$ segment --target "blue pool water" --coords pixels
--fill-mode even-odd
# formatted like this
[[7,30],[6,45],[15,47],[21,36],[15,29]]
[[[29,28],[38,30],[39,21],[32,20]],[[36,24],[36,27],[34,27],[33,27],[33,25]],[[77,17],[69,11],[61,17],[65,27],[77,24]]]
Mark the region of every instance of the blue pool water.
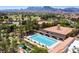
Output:
[[51,45],[56,43],[57,42],[54,38],[50,38],[46,36],[39,34],[33,34],[35,35],[31,35],[29,38],[32,40],[34,40],[47,46],[51,46]]

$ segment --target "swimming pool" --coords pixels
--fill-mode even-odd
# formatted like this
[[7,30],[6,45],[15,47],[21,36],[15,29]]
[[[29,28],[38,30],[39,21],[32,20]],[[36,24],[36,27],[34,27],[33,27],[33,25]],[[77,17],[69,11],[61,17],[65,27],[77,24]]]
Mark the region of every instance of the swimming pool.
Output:
[[46,46],[50,46],[56,43],[57,41],[53,38],[48,37],[44,35],[39,34],[35,34],[30,36],[29,35],[29,39],[37,42],[42,44]]

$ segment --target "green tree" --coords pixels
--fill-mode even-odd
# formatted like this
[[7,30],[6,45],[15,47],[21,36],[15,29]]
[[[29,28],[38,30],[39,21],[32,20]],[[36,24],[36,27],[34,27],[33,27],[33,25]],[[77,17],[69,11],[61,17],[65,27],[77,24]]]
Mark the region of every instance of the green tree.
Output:
[[48,53],[48,52],[47,48],[43,48],[35,46],[32,48],[31,54],[32,53]]
[[70,26],[69,22],[67,20],[63,19],[60,20],[60,25],[63,26]]

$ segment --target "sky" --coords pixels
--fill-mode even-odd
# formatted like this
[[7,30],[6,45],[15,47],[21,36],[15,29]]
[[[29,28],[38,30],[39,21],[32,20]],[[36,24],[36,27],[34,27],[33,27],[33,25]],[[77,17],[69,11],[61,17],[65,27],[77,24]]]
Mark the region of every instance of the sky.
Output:
[[26,6],[0,6],[0,10],[9,9],[26,9],[28,7]]
[[[0,6],[0,10],[9,9],[25,9],[29,6]],[[71,7],[79,8],[79,6],[53,6],[51,7],[57,8],[61,8],[62,9],[66,8]]]

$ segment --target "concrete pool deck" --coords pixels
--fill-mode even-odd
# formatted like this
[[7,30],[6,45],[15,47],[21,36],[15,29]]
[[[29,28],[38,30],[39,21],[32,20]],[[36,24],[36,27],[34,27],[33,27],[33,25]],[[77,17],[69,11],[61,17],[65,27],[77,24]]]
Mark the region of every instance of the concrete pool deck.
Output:
[[70,37],[68,38],[55,47],[49,50],[51,51],[48,52],[53,53],[64,53],[66,49],[66,47],[67,49],[69,45],[73,42],[74,42],[75,38],[74,37]]
[[27,39],[29,38],[24,38],[25,42],[26,41],[39,47],[43,47],[42,46],[38,44],[33,42],[33,41]]
[[[58,40],[59,42],[56,46],[55,44],[53,48],[53,45],[50,47],[49,48],[47,46],[46,48],[48,48],[48,50],[49,53],[64,53],[73,42],[74,42],[75,38],[74,37],[70,37],[68,38],[63,41]],[[35,45],[39,47],[45,48],[45,47],[41,45],[41,44],[33,42],[34,41],[28,40],[27,36],[26,38],[24,38],[25,41],[30,42],[30,43]]]

